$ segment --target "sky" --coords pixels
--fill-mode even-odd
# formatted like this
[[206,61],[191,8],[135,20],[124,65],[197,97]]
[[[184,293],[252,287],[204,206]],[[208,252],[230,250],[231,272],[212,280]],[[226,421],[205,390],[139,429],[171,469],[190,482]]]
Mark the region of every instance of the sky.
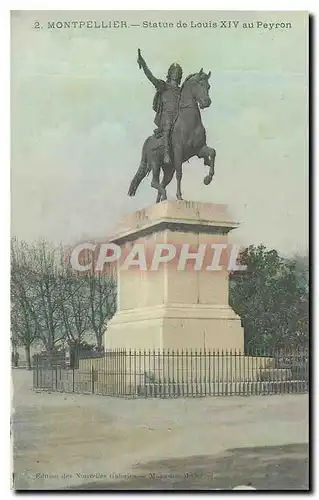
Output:
[[[184,164],[183,195],[186,200],[227,204],[231,213],[241,224],[234,238],[244,244],[263,244],[284,254],[305,253],[308,248],[308,21],[306,13],[194,11],[128,12],[94,11],[14,11],[11,20],[11,234],[31,242],[40,238],[69,245],[85,239],[108,238],[122,215],[154,204],[157,192],[150,186],[150,178],[144,179],[134,199],[127,196],[128,186],[139,165],[142,145],[154,128],[152,104],[154,89],[137,66],[137,49],[140,48],[149,67],[158,78],[164,78],[172,61],[181,64],[185,76],[200,70],[211,71],[211,106],[201,113],[207,133],[207,144],[217,151],[214,179],[208,187],[202,183],[208,170],[198,158]],[[134,25],[145,21],[172,21],[174,28],[145,28],[137,26],[123,29],[103,28],[50,28],[47,21],[81,20],[97,21],[124,20]],[[217,22],[217,28],[190,28],[190,20]],[[220,20],[239,20],[238,28],[222,28]],[[168,189],[169,199],[175,199],[176,183],[174,179]],[[270,23],[291,23],[291,28],[270,28]],[[176,28],[178,19],[188,24],[187,28]],[[243,23],[254,22],[254,28],[244,28]],[[267,24],[257,28],[257,20]]]

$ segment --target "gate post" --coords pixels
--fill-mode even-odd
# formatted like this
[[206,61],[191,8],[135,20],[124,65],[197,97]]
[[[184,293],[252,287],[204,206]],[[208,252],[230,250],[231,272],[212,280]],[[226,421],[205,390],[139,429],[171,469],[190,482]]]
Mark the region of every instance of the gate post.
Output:
[[39,384],[39,359],[37,355],[36,362],[36,387],[38,390]]
[[94,368],[93,365],[91,370],[92,384],[92,394],[94,394],[94,378],[95,374],[94,372]]

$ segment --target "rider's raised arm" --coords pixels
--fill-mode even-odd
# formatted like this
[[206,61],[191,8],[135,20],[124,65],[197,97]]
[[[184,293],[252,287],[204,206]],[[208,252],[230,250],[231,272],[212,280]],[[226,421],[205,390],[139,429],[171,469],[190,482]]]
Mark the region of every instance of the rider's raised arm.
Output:
[[164,82],[161,80],[156,78],[149,69],[146,64],[144,65],[142,65],[144,72],[149,81],[157,88],[158,88],[163,85]]
[[151,83],[157,88],[161,87],[165,82],[162,80],[156,78],[152,73],[148,67],[144,59],[141,55],[140,50],[138,52],[138,63],[141,68],[143,68],[143,70],[146,76]]

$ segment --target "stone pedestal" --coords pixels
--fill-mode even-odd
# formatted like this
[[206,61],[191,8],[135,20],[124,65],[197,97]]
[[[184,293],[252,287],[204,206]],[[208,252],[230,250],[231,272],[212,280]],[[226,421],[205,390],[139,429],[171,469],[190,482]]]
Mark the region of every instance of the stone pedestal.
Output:
[[173,244],[180,252],[182,245],[190,244],[189,251],[198,252],[199,245],[206,244],[208,249],[214,243],[228,244],[228,233],[239,225],[228,214],[226,205],[221,205],[180,201],[161,203],[129,215],[121,220],[111,241],[121,246],[125,254],[131,251],[133,245],[140,244],[145,248],[147,269],[141,270],[135,266],[124,271],[121,261],[118,265],[118,311],[109,323],[105,336],[105,349],[123,348],[128,349],[228,349],[244,350],[244,336],[240,319],[228,304],[228,261],[223,254],[224,264],[221,270],[209,271],[205,269],[211,262],[213,251],[205,253],[204,265],[198,270],[194,270],[195,260],[189,259],[185,270],[177,270],[178,257],[169,263],[161,263],[156,271],[150,269],[155,246],[159,243]]

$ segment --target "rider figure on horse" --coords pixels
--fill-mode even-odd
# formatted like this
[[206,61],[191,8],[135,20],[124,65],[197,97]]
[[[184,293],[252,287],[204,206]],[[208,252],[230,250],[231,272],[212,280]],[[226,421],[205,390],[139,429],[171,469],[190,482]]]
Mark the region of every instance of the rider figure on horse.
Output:
[[141,69],[142,67],[146,76],[156,89],[156,94],[153,103],[153,110],[157,113],[154,122],[157,126],[159,128],[153,132],[157,135],[159,131],[163,135],[164,147],[164,163],[166,164],[171,162],[170,153],[170,137],[171,131],[177,117],[181,90],[180,86],[183,72],[181,67],[178,63],[173,63],[168,70],[166,81],[158,79],[151,72],[141,54],[140,49],[138,49],[138,57],[137,61]]

